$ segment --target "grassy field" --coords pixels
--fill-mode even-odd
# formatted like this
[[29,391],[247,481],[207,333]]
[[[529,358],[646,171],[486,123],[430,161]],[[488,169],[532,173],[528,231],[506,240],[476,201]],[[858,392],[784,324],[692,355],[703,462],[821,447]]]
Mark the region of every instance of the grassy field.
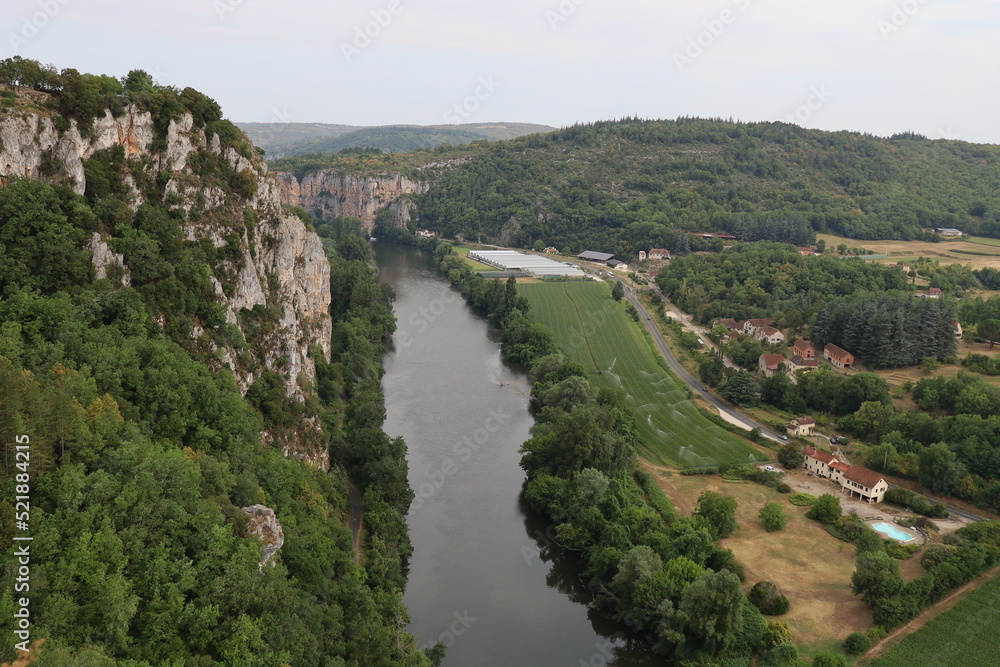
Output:
[[644,454],[654,460],[682,467],[708,466],[724,462],[742,462],[766,458],[747,442],[709,421],[690,401],[684,386],[676,376],[665,369],[665,365],[637,324],[628,317],[622,304],[610,299],[610,286],[606,282],[523,284],[518,291],[530,301],[530,316],[554,331],[556,345],[572,359],[598,371],[591,379],[598,385],[608,385],[625,391],[636,410],[641,439],[647,450]]
[[986,267],[1000,268],[1000,240],[981,237],[964,237],[960,240],[935,243],[919,241],[865,241],[845,238],[828,234],[819,234],[816,238],[826,240],[827,250],[834,250],[841,242],[850,247],[858,247],[870,250],[877,254],[890,255],[887,260],[876,260],[884,263],[912,261],[918,257],[923,257],[938,260],[943,264],[970,264],[974,270]]
[[[775,619],[787,623],[803,658],[811,658],[816,652],[826,650],[838,651],[842,641],[850,632],[867,630],[872,624],[871,609],[850,591],[850,579],[855,567],[856,548],[831,536],[820,523],[806,518],[807,508],[790,505],[787,495],[761,485],[724,483],[718,476],[683,476],[676,474],[665,476],[653,466],[646,466],[660,487],[683,515],[691,516],[701,493],[709,490],[732,496],[737,500],[738,530],[720,542],[721,546],[731,549],[746,571],[745,589],[762,580],[774,581],[791,603],[789,612]],[[786,528],[773,533],[764,532],[757,515],[763,503],[777,501],[787,516]]]
[[970,593],[950,609],[931,619],[921,628],[890,647],[882,655],[867,663],[870,667],[951,666],[992,665],[1000,664],[1000,635],[996,631],[1000,624],[1000,578],[994,578]]

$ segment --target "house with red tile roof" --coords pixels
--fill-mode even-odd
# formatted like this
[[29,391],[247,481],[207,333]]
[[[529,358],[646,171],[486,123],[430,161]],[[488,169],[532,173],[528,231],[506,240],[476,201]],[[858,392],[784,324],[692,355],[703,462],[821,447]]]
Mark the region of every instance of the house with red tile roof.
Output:
[[799,356],[805,360],[811,360],[816,358],[816,350],[808,341],[801,339],[796,340],[793,347],[794,354]]
[[768,344],[777,345],[784,343],[785,337],[781,331],[769,325],[764,325],[759,327],[757,334],[758,339]]
[[839,368],[851,368],[855,363],[855,359],[853,355],[842,348],[832,343],[828,343],[824,348],[824,357],[828,360],[835,366]]
[[767,378],[772,377],[780,371],[780,366],[784,361],[784,357],[779,354],[762,354],[759,358],[759,370]]
[[940,298],[944,294],[940,288],[935,288],[931,287],[926,291],[917,292],[915,296],[919,298],[925,298],[936,299]]
[[742,322],[742,332],[746,335],[755,336],[756,338],[762,326],[771,326],[773,323],[773,319],[765,318],[758,319],[750,319]]
[[831,454],[808,445],[804,450],[805,457],[804,468],[819,477],[829,479],[840,485],[842,492],[855,496],[869,503],[882,502],[885,493],[888,489],[888,483],[881,475],[860,466],[854,466],[841,461]]

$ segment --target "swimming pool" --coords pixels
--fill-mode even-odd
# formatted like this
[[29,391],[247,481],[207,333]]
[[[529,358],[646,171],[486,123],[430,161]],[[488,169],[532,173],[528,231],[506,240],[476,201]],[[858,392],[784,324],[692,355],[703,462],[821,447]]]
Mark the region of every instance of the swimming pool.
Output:
[[916,538],[911,534],[901,530],[893,525],[886,523],[872,523],[872,528],[885,535],[904,543],[912,541]]

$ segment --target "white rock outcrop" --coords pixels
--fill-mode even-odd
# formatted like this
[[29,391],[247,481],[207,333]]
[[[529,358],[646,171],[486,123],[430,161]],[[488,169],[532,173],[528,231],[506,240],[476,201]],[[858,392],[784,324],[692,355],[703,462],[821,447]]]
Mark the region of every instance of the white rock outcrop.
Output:
[[284,538],[283,529],[272,508],[257,504],[247,507],[241,508],[244,514],[248,516],[246,533],[258,536],[262,543],[262,555],[259,565],[261,569],[273,558],[279,549],[283,546]]

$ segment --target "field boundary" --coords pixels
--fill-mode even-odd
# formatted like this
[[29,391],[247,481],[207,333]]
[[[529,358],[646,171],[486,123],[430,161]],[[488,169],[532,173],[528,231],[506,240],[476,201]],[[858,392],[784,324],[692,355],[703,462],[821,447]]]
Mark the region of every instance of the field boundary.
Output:
[[901,642],[905,638],[919,631],[929,622],[949,611],[970,594],[991,581],[1000,574],[1000,566],[984,574],[954,591],[942,600],[924,611],[905,625],[895,630],[871,649],[857,664],[862,665],[867,665]]

